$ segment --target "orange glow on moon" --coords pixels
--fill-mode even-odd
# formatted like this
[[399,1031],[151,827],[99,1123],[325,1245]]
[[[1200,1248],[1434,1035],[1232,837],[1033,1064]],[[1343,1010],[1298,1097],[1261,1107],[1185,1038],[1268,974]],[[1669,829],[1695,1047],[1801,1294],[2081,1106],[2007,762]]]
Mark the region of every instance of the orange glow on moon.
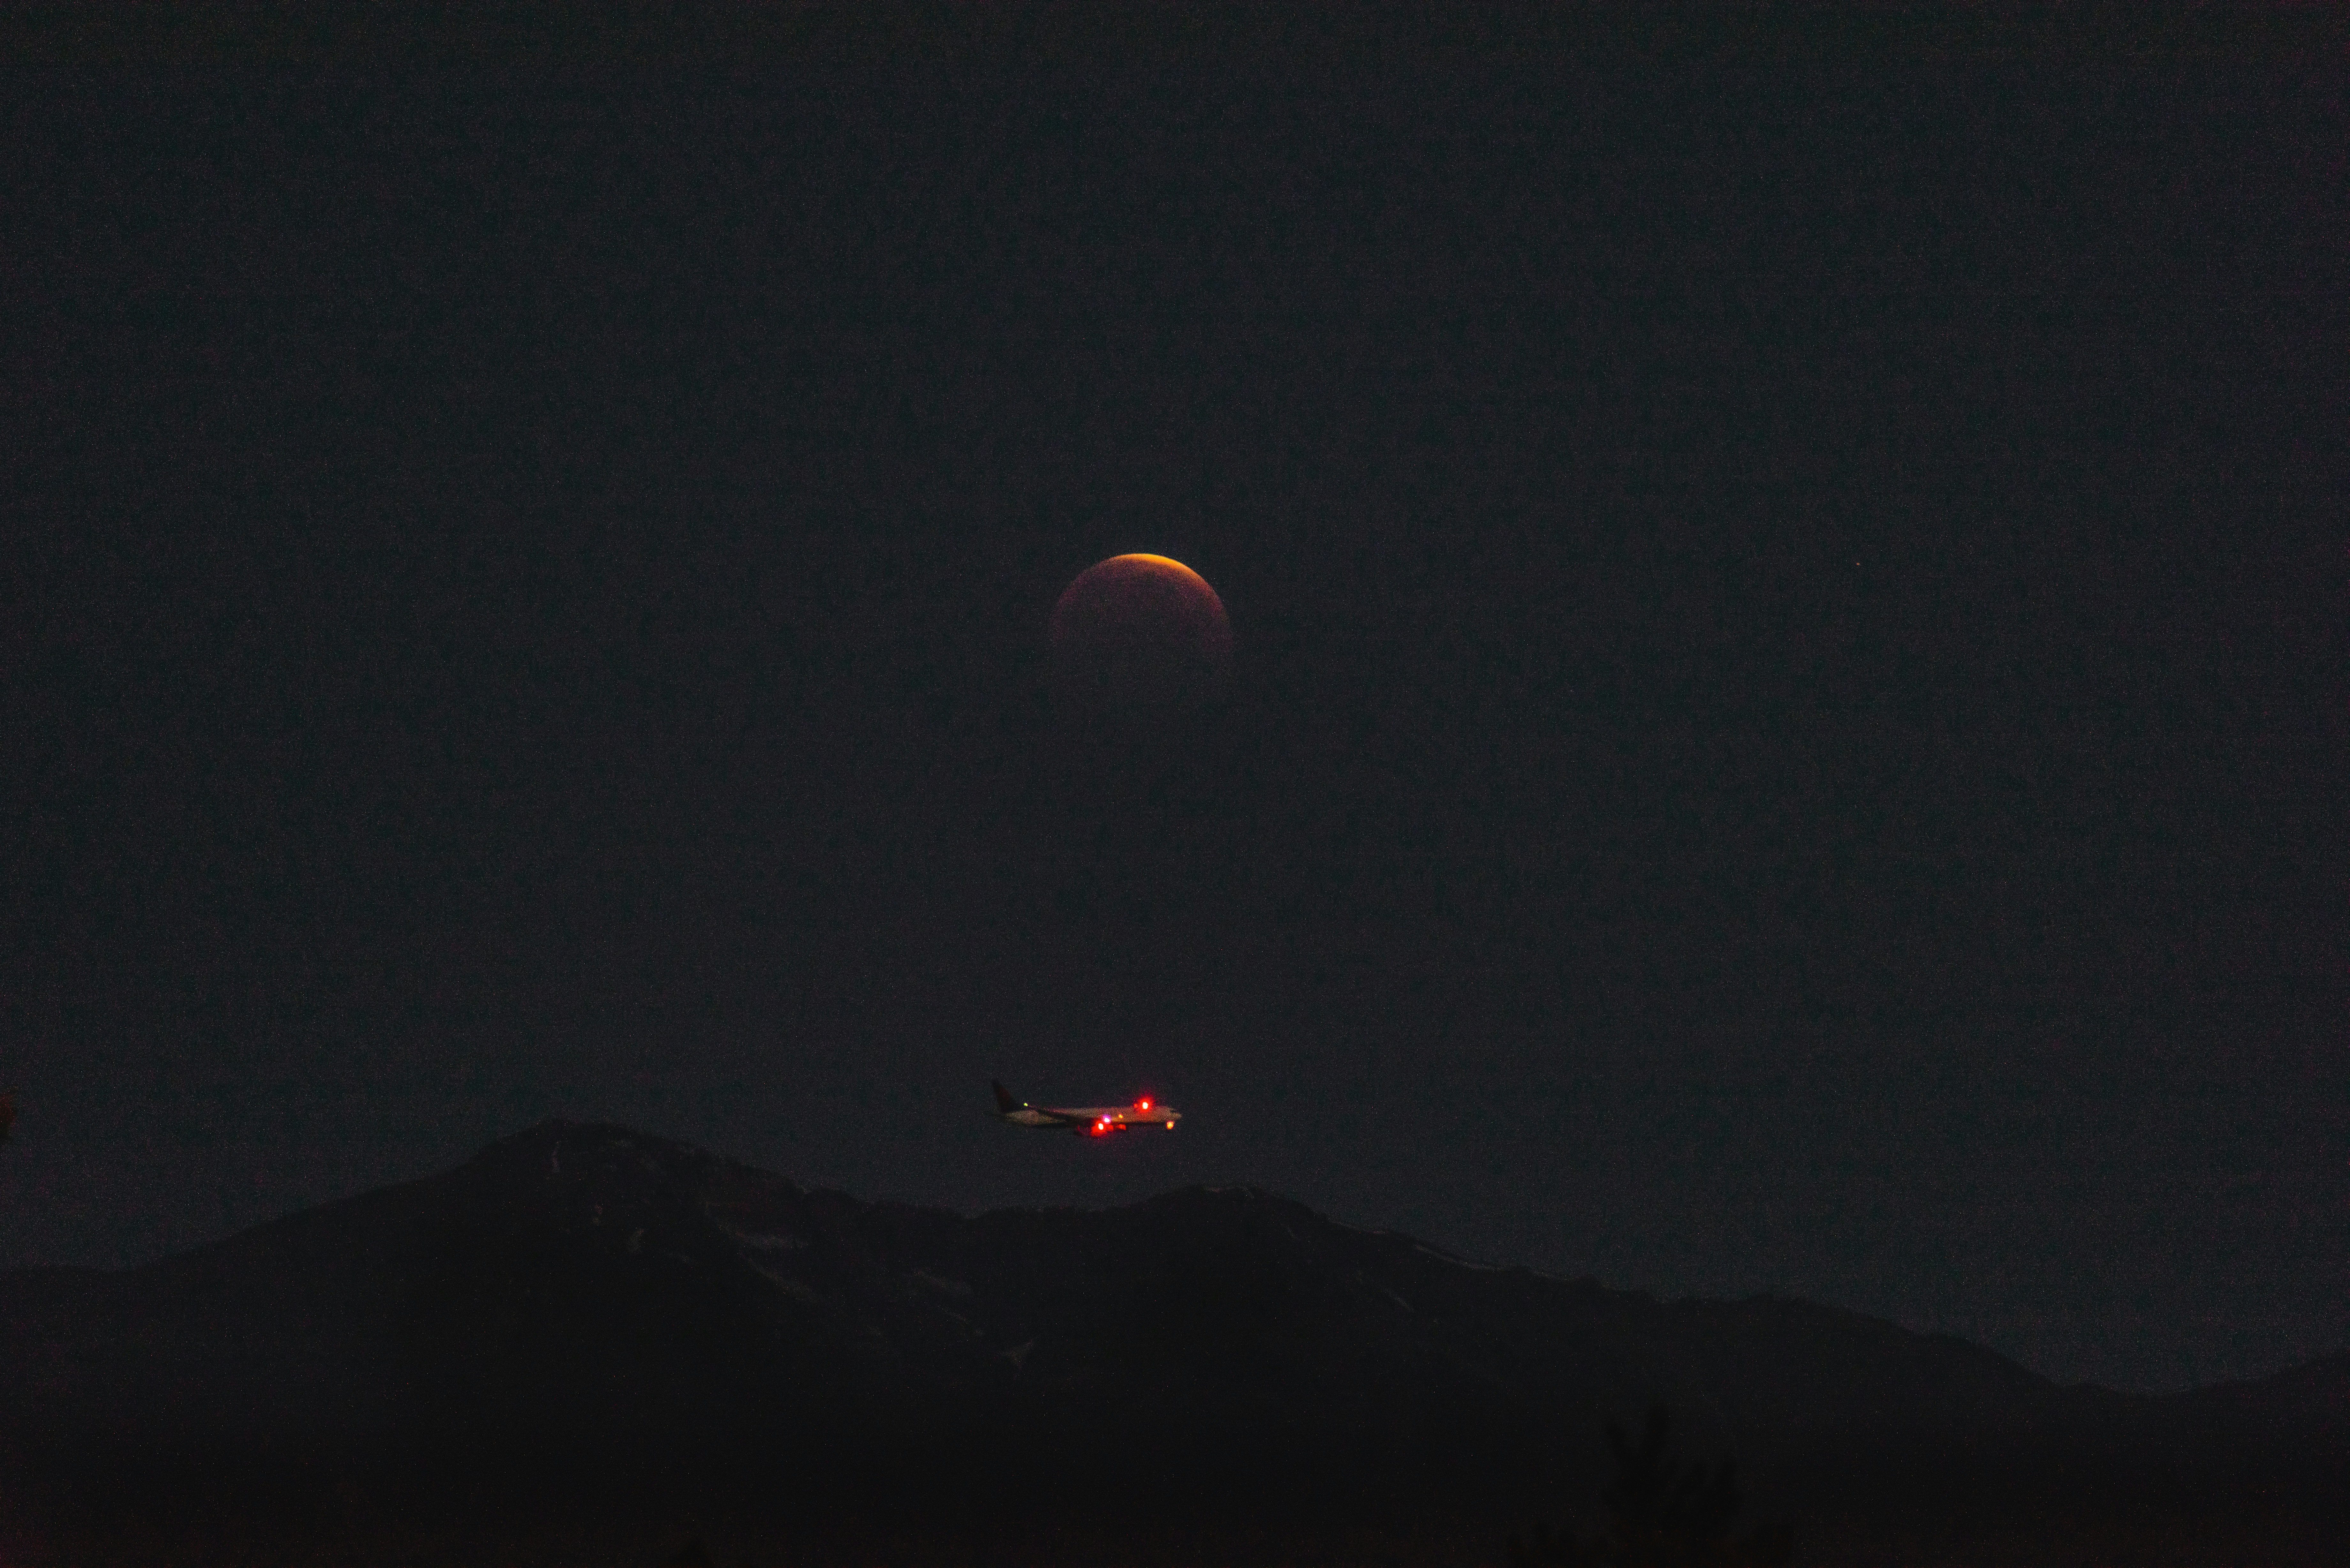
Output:
[[1065,685],[1076,695],[1120,701],[1165,700],[1204,694],[1220,683],[1229,663],[1233,638],[1222,600],[1203,577],[1181,563],[1159,555],[1129,554],[1103,560],[1076,577],[1061,595],[1051,618],[1050,639]]

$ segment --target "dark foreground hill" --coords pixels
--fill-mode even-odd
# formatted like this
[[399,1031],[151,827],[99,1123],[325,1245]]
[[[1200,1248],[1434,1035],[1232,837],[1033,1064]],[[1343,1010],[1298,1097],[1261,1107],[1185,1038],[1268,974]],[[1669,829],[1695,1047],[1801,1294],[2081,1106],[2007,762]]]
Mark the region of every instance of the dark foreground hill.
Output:
[[1571,1511],[1596,1494],[1604,1421],[1666,1405],[1693,1446],[1738,1456],[1758,1506],[1802,1522],[1814,1561],[1887,1552],[1932,1560],[2070,1552],[2093,1541],[2141,1560],[2325,1560],[2350,1478],[2345,1366],[2324,1363],[2262,1385],[2158,1401],[2052,1386],[1982,1348],[1797,1302],[1675,1303],[1457,1260],[1402,1236],[1355,1231],[1253,1189],[1187,1189],[1124,1210],[955,1214],[856,1201],[624,1128],[552,1123],[494,1145],[459,1170],[295,1216],[188,1255],[130,1272],[42,1271],[0,1276],[9,1549],[27,1561],[251,1560],[272,1552],[398,1555],[429,1541],[444,1561],[564,1537],[564,1561],[619,1560],[683,1521],[713,1521],[795,1558],[1260,1560],[1332,1556],[1495,1560],[1513,1524]]

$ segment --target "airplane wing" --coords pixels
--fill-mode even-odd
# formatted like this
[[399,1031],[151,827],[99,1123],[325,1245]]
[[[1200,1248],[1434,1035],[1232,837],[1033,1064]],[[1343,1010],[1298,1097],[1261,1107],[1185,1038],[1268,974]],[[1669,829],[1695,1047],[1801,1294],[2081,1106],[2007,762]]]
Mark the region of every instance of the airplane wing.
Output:
[[1129,1106],[1086,1107],[1050,1107],[1045,1112],[1074,1130],[1094,1137],[1139,1127],[1171,1128],[1181,1114],[1145,1099]]

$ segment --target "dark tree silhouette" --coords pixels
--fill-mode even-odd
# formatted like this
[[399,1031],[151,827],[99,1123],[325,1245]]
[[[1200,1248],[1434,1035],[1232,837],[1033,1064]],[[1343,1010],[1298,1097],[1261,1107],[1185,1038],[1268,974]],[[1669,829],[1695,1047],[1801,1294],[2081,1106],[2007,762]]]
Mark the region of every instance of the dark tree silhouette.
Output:
[[1616,1479],[1601,1494],[1608,1526],[1596,1536],[1585,1537],[1571,1527],[1536,1527],[1528,1537],[1512,1542],[1512,1556],[1518,1568],[1781,1568],[1792,1559],[1793,1532],[1783,1526],[1765,1526],[1737,1535],[1731,1528],[1742,1505],[1731,1459],[1678,1461],[1669,1452],[1670,1421],[1666,1410],[1652,1407],[1638,1440],[1630,1439],[1620,1424],[1610,1422],[1607,1432],[1617,1467]]

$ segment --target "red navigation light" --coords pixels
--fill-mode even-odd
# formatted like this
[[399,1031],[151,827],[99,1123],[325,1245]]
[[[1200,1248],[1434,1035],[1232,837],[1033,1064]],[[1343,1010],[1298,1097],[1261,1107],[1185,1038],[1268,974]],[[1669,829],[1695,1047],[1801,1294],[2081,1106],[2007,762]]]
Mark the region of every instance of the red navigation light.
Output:
[[1151,1101],[1146,1097],[1138,1102],[1139,1108],[1148,1112],[1151,1107]]

